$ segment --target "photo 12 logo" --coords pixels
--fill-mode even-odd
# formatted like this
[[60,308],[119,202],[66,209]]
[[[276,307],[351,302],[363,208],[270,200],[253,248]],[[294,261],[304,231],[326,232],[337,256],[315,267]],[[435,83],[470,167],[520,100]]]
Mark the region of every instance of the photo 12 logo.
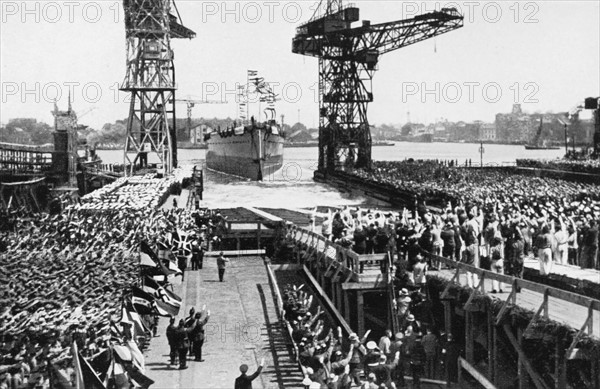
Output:
[[43,83],[39,82],[30,83],[24,82],[13,82],[7,81],[1,83],[1,100],[3,104],[16,101],[23,103],[39,103],[43,102],[51,104],[69,96],[72,102],[76,103],[80,101],[91,104],[95,104],[110,98],[110,102],[119,103],[131,103],[131,93],[124,92],[120,90],[121,85],[117,82],[107,85],[102,85],[95,81],[81,82],[74,81],[52,82]]
[[402,14],[404,19],[409,19],[421,14],[439,11],[442,9],[456,9],[464,18],[465,23],[473,23],[481,21],[488,23],[497,23],[505,19],[510,20],[514,23],[540,23],[538,18],[540,10],[539,2],[525,1],[486,1],[442,2],[422,1],[418,2],[412,1],[402,1]]
[[283,2],[267,1],[262,2],[250,1],[202,1],[202,23],[205,23],[217,21],[223,23],[270,23],[281,21],[294,24],[300,22],[303,18],[303,8],[298,2],[288,1]]
[[402,82],[402,102],[405,103],[417,101],[421,103],[439,103],[443,102],[448,103],[473,103],[482,101],[488,103],[497,103],[501,101],[504,96],[511,95],[515,104],[522,103],[539,103],[537,95],[540,90],[539,84],[532,82],[515,82],[507,86],[503,86],[496,82],[488,82],[484,83],[478,82],[449,82],[445,83],[437,82],[432,83],[420,82]]
[[119,23],[124,20],[124,13],[122,3],[117,1],[4,1],[0,1],[2,20],[2,24],[11,23],[49,23],[53,24],[60,23],[74,23],[78,22],[97,23],[104,19],[111,21],[109,22]]

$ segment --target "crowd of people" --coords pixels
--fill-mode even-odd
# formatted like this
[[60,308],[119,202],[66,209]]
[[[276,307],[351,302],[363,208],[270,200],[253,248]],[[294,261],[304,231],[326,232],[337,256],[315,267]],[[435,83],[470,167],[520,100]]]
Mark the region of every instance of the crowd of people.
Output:
[[[286,320],[290,327],[292,339],[297,347],[298,358],[305,376],[303,383],[308,389],[347,389],[354,387],[369,389],[398,388],[407,387],[405,375],[412,376],[413,388],[420,388],[422,378],[441,379],[444,365],[456,366],[458,352],[450,337],[448,341],[440,342],[440,335],[433,327],[422,324],[411,312],[411,303],[405,311],[407,317],[395,335],[389,329],[376,341],[369,338],[371,331],[367,331],[361,338],[355,333],[351,333],[344,337],[340,327],[334,329],[326,319],[321,319],[323,312],[319,307],[314,311],[312,297],[302,290],[304,286],[286,285],[282,296]],[[456,371],[449,372],[456,383]],[[446,360],[453,357],[454,361]]]
[[585,159],[579,159],[575,157],[568,159],[542,160],[536,159],[519,159],[516,161],[518,167],[525,167],[530,168],[554,170],[579,173],[593,174],[597,175],[600,174],[600,160],[596,159],[590,159],[586,157]]
[[[126,318],[125,298],[138,285],[142,286],[139,249],[141,242],[149,242],[155,252],[168,248],[174,255],[193,258],[195,249],[191,242],[208,241],[214,233],[219,217],[210,210],[160,209],[160,203],[150,198],[163,198],[170,186],[136,183],[132,186],[146,185],[144,207],[132,200],[137,194],[123,183],[114,186],[113,191],[82,198],[82,205],[69,207],[62,214],[19,214],[12,229],[0,233],[0,388],[30,388],[75,387],[74,360],[81,354],[95,369],[99,356],[105,357],[109,347],[112,355],[137,355],[151,337],[156,327],[156,315],[136,315],[132,310]],[[139,387],[146,387],[152,382],[144,373],[142,356],[141,366],[108,376],[104,367],[96,372],[101,380],[126,380],[114,386],[129,387],[130,381]],[[207,310],[205,317],[193,315],[195,325],[185,327],[193,328],[194,354],[201,359],[201,342],[196,342],[209,314]],[[128,362],[137,364],[135,357]],[[77,353],[72,349],[75,342]]]
[[[399,253],[409,254],[410,245],[415,241],[426,251],[479,265],[480,257],[483,266],[495,270],[505,263],[504,269],[515,268],[510,274],[518,275],[522,256],[531,254],[539,259],[541,275],[551,273],[553,263],[570,264],[584,268],[599,269],[598,226],[600,219],[600,186],[541,177],[523,176],[502,171],[458,168],[431,161],[404,161],[400,162],[376,162],[372,171],[358,170],[353,173],[368,181],[385,184],[413,193],[418,201],[417,214],[391,213],[372,217],[378,224],[364,219],[364,214],[350,210],[338,210],[332,220],[341,218],[347,225],[346,237],[359,253],[363,250],[362,233],[358,233],[358,243],[352,240],[349,232],[367,228],[387,229],[387,236],[395,238]],[[444,205],[435,216],[430,214],[424,200],[435,196]],[[330,230],[329,220],[323,224],[323,233],[341,241],[345,239]],[[409,260],[414,262],[415,258],[409,255]],[[372,231],[366,235],[378,235]]]

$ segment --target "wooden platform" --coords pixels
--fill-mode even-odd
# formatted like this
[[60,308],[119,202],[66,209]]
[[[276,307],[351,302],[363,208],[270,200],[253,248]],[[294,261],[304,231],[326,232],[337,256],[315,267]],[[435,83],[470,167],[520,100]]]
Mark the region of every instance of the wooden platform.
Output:
[[152,339],[151,347],[146,354],[146,363],[147,375],[157,382],[152,387],[159,388],[233,388],[235,379],[239,374],[239,366],[243,363],[248,365],[250,374],[254,373],[261,359],[265,357],[266,365],[262,374],[252,382],[253,388],[266,389],[303,388],[301,383],[303,378],[286,345],[282,324],[279,320],[268,275],[263,260],[257,257],[232,258],[226,271],[224,283],[219,282],[217,268],[215,259],[204,261],[203,269],[196,271],[186,271],[183,284],[176,278],[175,292],[183,298],[182,308],[177,319],[187,316],[189,309],[194,306],[198,311],[205,303],[207,309],[211,311],[211,316],[206,326],[206,339],[203,349],[203,362],[197,362],[188,357],[188,369],[180,370],[175,366],[169,366],[169,348],[165,334],[168,320],[164,318],[160,319],[158,337]]

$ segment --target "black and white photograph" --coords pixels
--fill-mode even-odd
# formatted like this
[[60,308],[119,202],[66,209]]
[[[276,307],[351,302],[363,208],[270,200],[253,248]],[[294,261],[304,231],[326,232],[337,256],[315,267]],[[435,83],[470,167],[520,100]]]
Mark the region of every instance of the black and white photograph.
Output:
[[462,1],[404,0],[0,0],[0,389],[600,389],[600,2],[593,0],[500,0]]

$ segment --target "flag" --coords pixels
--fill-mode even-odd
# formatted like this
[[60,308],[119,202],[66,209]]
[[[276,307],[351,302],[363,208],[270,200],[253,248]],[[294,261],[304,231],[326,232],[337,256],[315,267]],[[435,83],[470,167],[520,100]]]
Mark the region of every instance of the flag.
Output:
[[173,317],[178,315],[179,311],[179,307],[168,304],[160,300],[155,300],[153,303],[153,307],[155,311],[159,316],[168,317]]
[[91,358],[89,362],[92,367],[102,381],[106,385],[107,379],[110,367],[111,367],[113,357],[112,357],[110,349],[107,349],[95,355]]
[[131,380],[135,382],[137,386],[143,389],[149,388],[153,383],[154,385],[154,381],[138,370],[134,368],[133,368],[129,370],[129,372]]
[[164,273],[167,275],[181,275],[182,273],[177,264],[177,258],[173,252],[164,244],[159,242],[159,246],[160,250],[166,252],[166,257],[161,257],[160,263],[168,273]]
[[131,301],[134,307],[138,313],[143,315],[146,314],[151,315],[149,314],[154,314],[153,306],[154,298],[152,295],[144,291],[137,286],[133,286],[132,289]]
[[142,289],[146,292],[152,295],[156,299],[153,303],[153,307],[159,315],[167,317],[172,316],[178,316],[181,305],[182,299],[174,293],[159,285],[156,281],[149,277],[145,277]]
[[[146,261],[148,258],[155,263],[155,267],[157,268],[155,272],[166,276],[175,273],[168,270],[164,265],[159,259],[157,255],[144,240],[140,244],[140,253],[146,254]],[[140,264],[142,260],[140,257]]]
[[129,323],[132,327],[132,334],[131,334],[134,339],[139,336],[143,336],[149,331],[143,323],[138,313],[133,306],[132,301],[126,301],[122,308],[122,312],[121,323]]
[[169,290],[164,286],[159,285],[155,280],[149,277],[145,277],[144,281],[143,290],[153,295],[157,299],[174,306],[180,307],[182,303],[182,299],[173,292]]
[[121,363],[117,362],[113,359],[112,373],[111,375],[117,388],[122,388],[130,386],[130,382],[124,367]]
[[143,280],[142,290],[154,296],[156,295],[156,293],[160,287],[160,285],[152,278],[148,276],[145,276]]
[[96,373],[86,360],[80,354],[77,347],[76,342],[73,342],[72,351],[74,364],[75,376],[75,385],[76,389],[106,389],[106,388]]
[[141,266],[152,267],[156,267],[157,265],[156,261],[155,263],[151,256],[144,252],[140,252],[140,264]]
[[145,361],[144,357],[142,353],[135,342],[131,340],[126,342],[126,344],[130,351],[131,352],[132,360],[133,365],[136,366],[143,374],[145,371]]

